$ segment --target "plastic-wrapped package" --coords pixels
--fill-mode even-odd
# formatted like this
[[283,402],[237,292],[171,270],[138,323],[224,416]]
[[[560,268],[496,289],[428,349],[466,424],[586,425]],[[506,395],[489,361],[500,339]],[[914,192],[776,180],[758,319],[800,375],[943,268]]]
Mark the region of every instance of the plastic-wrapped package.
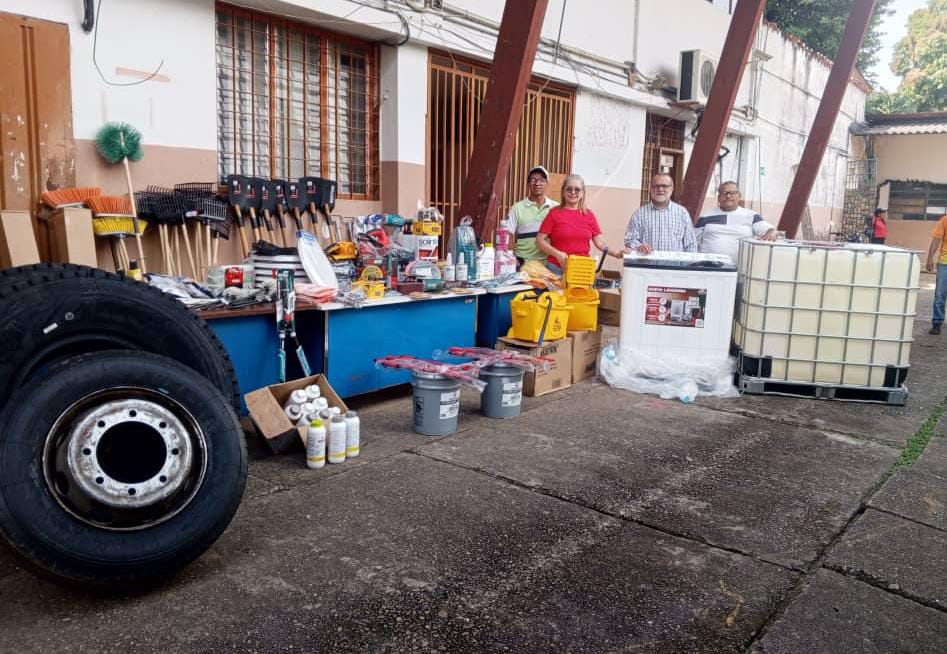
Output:
[[316,286],[332,288],[337,290],[339,285],[334,271],[331,264],[319,244],[314,235],[308,232],[301,231],[297,233],[298,241],[298,254],[310,282]]
[[654,355],[626,348],[619,348],[615,342],[603,347],[599,360],[599,374],[609,385],[640,393],[656,394],[665,399],[678,398],[685,403],[692,402],[700,395],[723,397],[735,397],[740,395],[732,383],[736,362],[732,357],[721,363],[710,363],[697,360]]

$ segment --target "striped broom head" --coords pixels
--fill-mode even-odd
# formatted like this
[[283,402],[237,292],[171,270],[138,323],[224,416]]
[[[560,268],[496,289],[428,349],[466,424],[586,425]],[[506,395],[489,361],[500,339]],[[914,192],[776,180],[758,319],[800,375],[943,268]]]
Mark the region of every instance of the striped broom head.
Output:
[[86,203],[95,215],[108,215],[113,216],[118,215],[127,216],[131,216],[132,212],[132,208],[129,198],[118,196],[99,196],[88,198]]
[[73,206],[83,206],[91,198],[100,196],[102,192],[100,187],[69,187],[43,192],[41,198],[42,202],[50,208],[54,209]]

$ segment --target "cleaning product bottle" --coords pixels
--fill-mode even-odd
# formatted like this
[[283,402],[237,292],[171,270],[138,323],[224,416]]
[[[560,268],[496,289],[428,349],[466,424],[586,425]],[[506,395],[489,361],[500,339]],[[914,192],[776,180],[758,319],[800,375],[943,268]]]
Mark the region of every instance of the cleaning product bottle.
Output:
[[478,264],[477,277],[478,281],[484,281],[494,278],[494,270],[496,258],[492,243],[485,243],[480,252],[478,258]]
[[456,269],[453,263],[452,253],[448,252],[446,256],[443,275],[444,282],[452,282],[456,281]]
[[457,282],[468,282],[468,266],[465,260],[465,253],[460,251],[455,269],[455,278]]
[[326,431],[321,419],[313,419],[307,432],[306,452],[307,460],[306,458],[307,467],[311,469],[318,469],[325,466],[326,454]]
[[346,457],[346,430],[345,419],[340,415],[334,415],[331,420],[329,427],[328,446],[328,462],[332,464],[343,463]]
[[344,414],[344,420],[346,428],[346,457],[351,458],[359,456],[360,452],[360,419],[355,411],[351,410]]
[[496,248],[497,252],[504,251],[508,251],[511,249],[512,233],[510,224],[507,218],[500,220],[495,236],[496,244]]

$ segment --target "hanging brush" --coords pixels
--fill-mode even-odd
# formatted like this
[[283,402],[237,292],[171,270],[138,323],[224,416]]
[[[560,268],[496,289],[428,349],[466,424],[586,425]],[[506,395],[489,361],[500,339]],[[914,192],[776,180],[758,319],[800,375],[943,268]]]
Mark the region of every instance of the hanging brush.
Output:
[[134,234],[136,239],[139,256],[139,265],[143,273],[147,273],[141,235],[141,230],[137,220],[138,214],[135,202],[134,190],[130,173],[129,161],[139,161],[143,156],[141,145],[141,134],[137,129],[126,123],[111,122],[102,127],[96,135],[96,142],[99,153],[111,164],[123,163],[131,208],[131,213],[135,229]]
[[88,198],[86,202],[94,215],[92,221],[93,233],[98,236],[113,237],[112,246],[113,261],[117,270],[129,270],[130,261],[124,240],[126,236],[138,234],[138,225],[145,222],[132,217],[132,204],[128,198],[113,196],[96,196]]
[[68,207],[78,207],[85,206],[87,200],[92,197],[100,196],[102,192],[100,187],[77,187],[75,188],[64,188],[43,192],[41,196],[42,203],[52,209],[58,209]]
[[199,207],[200,217],[213,233],[213,245],[208,266],[216,266],[218,262],[219,239],[223,238],[229,240],[230,233],[229,214],[230,207],[226,201],[216,197],[202,199]]
[[184,218],[195,218],[195,245],[197,245],[197,263],[195,268],[195,260],[191,247],[191,243],[186,223],[182,224],[181,229],[185,242],[185,247],[190,264],[196,278],[203,267],[201,241],[201,207],[207,201],[215,198],[219,188],[216,182],[189,182],[175,184],[174,189],[175,193],[183,197],[187,205],[187,212]]

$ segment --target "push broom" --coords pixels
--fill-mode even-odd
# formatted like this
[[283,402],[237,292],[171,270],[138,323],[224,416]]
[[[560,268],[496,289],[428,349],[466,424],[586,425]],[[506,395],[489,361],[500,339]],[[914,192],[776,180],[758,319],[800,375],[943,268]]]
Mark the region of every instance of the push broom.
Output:
[[138,161],[142,159],[143,153],[141,146],[141,133],[129,124],[117,122],[110,122],[103,126],[96,135],[96,142],[98,150],[105,160],[111,164],[123,163],[130,202],[135,235],[139,257],[139,263],[142,273],[147,273],[135,198],[130,172],[129,161]]

